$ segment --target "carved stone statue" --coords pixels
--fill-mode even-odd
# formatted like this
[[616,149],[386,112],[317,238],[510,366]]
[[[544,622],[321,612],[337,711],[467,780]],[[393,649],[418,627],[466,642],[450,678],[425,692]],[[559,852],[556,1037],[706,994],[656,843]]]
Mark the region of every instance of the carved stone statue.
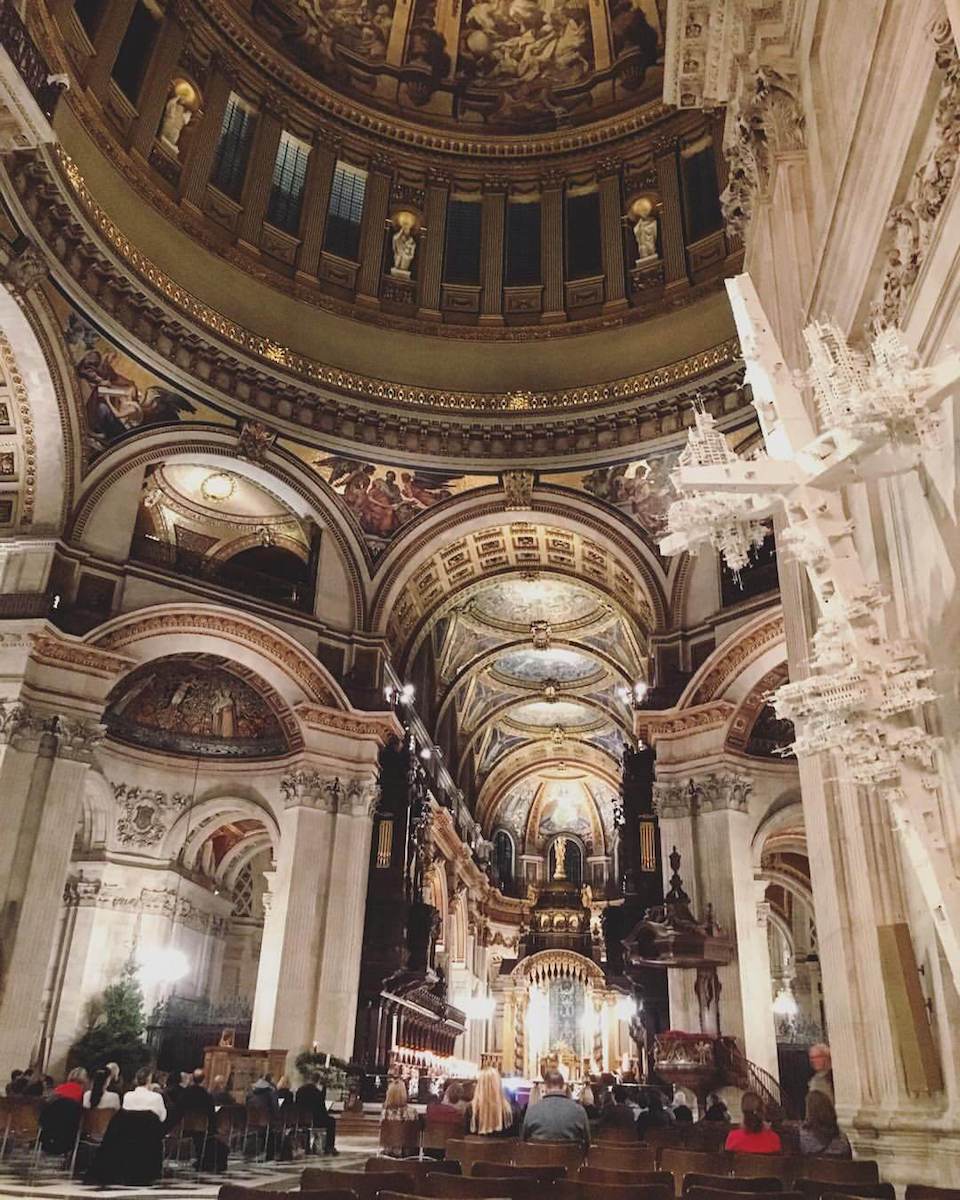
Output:
[[649,198],[641,197],[632,207],[630,215],[636,219],[633,228],[633,234],[636,241],[638,254],[637,263],[641,263],[657,257],[657,246],[658,220],[654,213],[653,203]]
[[171,94],[166,103],[160,133],[161,139],[167,149],[179,156],[179,143],[183,130],[193,117],[197,101],[196,90],[186,80],[178,80],[174,82]]
[[394,222],[396,229],[392,239],[393,264],[390,274],[402,278],[409,279],[417,247],[417,241],[415,233],[417,219],[414,213],[402,210],[395,215]]
[[566,838],[561,836],[555,841],[555,852],[556,864],[554,874],[554,880],[564,880],[566,877],[565,869],[566,847],[567,843]]

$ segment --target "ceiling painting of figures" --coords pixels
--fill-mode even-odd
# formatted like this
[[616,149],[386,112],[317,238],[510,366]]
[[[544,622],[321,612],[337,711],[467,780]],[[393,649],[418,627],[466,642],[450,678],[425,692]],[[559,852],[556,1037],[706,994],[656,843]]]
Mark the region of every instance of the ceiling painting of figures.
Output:
[[227,418],[211,408],[185,396],[138,363],[122,348],[112,342],[60,295],[50,290],[48,294],[59,319],[68,356],[73,365],[85,436],[85,447],[88,460],[92,460],[124,436],[151,426],[174,424],[184,420],[226,422]]
[[478,619],[498,627],[517,627],[527,632],[533,621],[546,621],[553,627],[584,621],[601,615],[602,607],[599,597],[589,589],[568,580],[547,577],[525,578],[513,576],[492,583],[478,591],[470,601],[469,612]]
[[534,647],[513,650],[499,656],[494,663],[494,672],[506,681],[529,685],[541,684],[548,680],[554,680],[559,683],[581,683],[601,673],[603,669],[595,660],[576,650],[559,647],[539,650]]
[[251,13],[258,30],[307,71],[334,89],[380,107],[415,111],[418,119],[429,125],[469,124],[514,130],[547,131],[656,98],[660,87],[666,0],[607,0],[592,7],[587,0],[426,0],[398,6],[394,0],[255,0]]
[[104,720],[111,737],[148,748],[186,754],[233,758],[263,757],[285,753],[290,747],[277,713],[282,703],[259,678],[256,687],[216,656],[182,656],[159,659],[138,668],[119,683],[107,706]]

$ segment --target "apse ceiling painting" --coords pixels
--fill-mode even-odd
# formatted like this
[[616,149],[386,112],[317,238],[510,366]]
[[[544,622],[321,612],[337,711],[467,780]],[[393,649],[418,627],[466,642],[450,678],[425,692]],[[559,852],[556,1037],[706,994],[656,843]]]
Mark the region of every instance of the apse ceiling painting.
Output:
[[662,72],[666,0],[612,0],[592,5],[584,0],[424,0],[398,6],[391,0],[254,0],[252,11],[257,28],[302,67],[334,89],[380,107],[403,109],[427,124],[459,124],[547,131],[658,97]]
[[183,655],[159,659],[138,668],[118,684],[109,701],[104,718],[110,736],[135,745],[182,754],[230,758],[264,757],[286,753],[290,744],[279,717],[280,701],[262,681],[242,678],[238,671],[214,655]]
[[561,834],[572,835],[581,839],[590,852],[596,852],[598,839],[609,842],[613,837],[615,792],[609,783],[593,772],[572,767],[560,774],[556,766],[547,766],[524,777],[509,787],[495,804],[488,819],[489,833],[503,827],[512,834],[521,852],[542,853],[548,841]]
[[602,610],[602,603],[596,594],[579,584],[569,580],[538,575],[534,578],[510,577],[490,583],[472,597],[467,610],[477,619],[498,628],[516,628],[528,631],[534,621],[543,621],[558,627],[598,617]]
[[496,676],[506,682],[524,685],[542,685],[550,679],[562,684],[581,683],[603,674],[603,670],[594,659],[577,650],[560,647],[539,650],[533,647],[525,647],[504,653],[497,659],[493,669]]

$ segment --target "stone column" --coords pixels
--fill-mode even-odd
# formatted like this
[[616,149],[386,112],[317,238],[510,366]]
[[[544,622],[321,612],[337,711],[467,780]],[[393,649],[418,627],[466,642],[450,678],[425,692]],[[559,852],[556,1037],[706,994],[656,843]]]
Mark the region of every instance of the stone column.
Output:
[[340,797],[333,843],[330,849],[331,868],[327,896],[323,949],[315,1016],[315,1037],[321,1044],[339,1048],[335,1051],[349,1060],[353,1051],[363,937],[373,811],[377,792],[376,783],[372,777],[365,781],[355,780]]
[[300,233],[301,243],[298,251],[296,265],[298,274],[315,277],[318,271],[328,210],[333,177],[338,156],[338,143],[330,139],[323,133],[317,133],[315,137],[309,158],[302,205]]
[[566,319],[564,300],[564,180],[561,172],[546,173],[543,179],[541,198],[541,264],[543,284],[543,311],[541,319],[543,323],[555,323]]
[[480,323],[488,325],[502,325],[505,228],[505,213],[507,182],[499,179],[485,180],[481,204],[481,282],[482,286]]
[[275,110],[265,106],[258,114],[248,161],[241,202],[243,207],[239,228],[239,241],[255,249],[259,244],[263,223],[271,192],[274,169],[283,125],[283,117]]
[[310,769],[293,771],[281,781],[284,807],[277,864],[264,926],[250,1043],[257,1048],[285,1049],[293,1055],[318,1040],[326,1051],[347,1058],[352,1054],[374,789],[372,777],[346,779]]
[[429,178],[426,192],[424,222],[426,231],[420,240],[420,306],[417,316],[424,319],[440,321],[440,301],[447,209],[450,181],[446,176],[435,175]]
[[224,115],[232,87],[231,81],[219,66],[215,66],[208,81],[203,101],[204,105],[200,126],[192,136],[190,152],[181,176],[180,188],[184,202],[200,208],[213,164]]
[[102,733],[102,727],[85,719],[55,715],[18,704],[3,705],[3,758],[0,767],[0,809],[5,836],[0,840],[0,880],[3,884],[0,935],[3,952],[0,973],[0,1072],[8,1072],[36,1055],[48,965],[56,938],[67,871],[81,805],[82,789],[93,750]]
[[170,83],[175,74],[186,40],[186,33],[183,26],[176,18],[178,9],[173,6],[163,21],[141,93],[138,115],[131,126],[130,139],[130,150],[148,160],[159,127],[170,92]]
[[655,139],[653,145],[655,166],[662,205],[660,214],[662,222],[661,237],[667,295],[680,284],[686,284],[687,276],[682,215],[682,203],[676,138],[660,137]]
[[98,98],[102,97],[108,85],[121,43],[128,27],[136,4],[136,0],[113,0],[106,8],[94,41],[94,54],[88,64],[85,81],[86,87]]
[[619,311],[627,306],[623,245],[622,202],[620,179],[621,164],[619,159],[607,158],[598,163],[603,270],[605,278],[605,312]]
[[357,278],[356,299],[358,303],[375,308],[379,306],[379,290],[382,273],[386,223],[389,205],[392,170],[386,162],[373,162],[367,181],[359,252],[360,260]]

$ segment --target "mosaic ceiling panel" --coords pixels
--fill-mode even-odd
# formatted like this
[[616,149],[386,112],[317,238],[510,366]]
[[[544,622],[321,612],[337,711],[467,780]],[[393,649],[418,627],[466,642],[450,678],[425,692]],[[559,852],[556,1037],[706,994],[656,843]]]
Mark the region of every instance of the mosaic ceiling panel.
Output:
[[232,758],[264,757],[287,752],[289,743],[277,711],[281,703],[259,679],[259,687],[223,665],[214,655],[164,657],[138,668],[119,683],[107,706],[104,720],[111,737],[148,748],[184,754]]

